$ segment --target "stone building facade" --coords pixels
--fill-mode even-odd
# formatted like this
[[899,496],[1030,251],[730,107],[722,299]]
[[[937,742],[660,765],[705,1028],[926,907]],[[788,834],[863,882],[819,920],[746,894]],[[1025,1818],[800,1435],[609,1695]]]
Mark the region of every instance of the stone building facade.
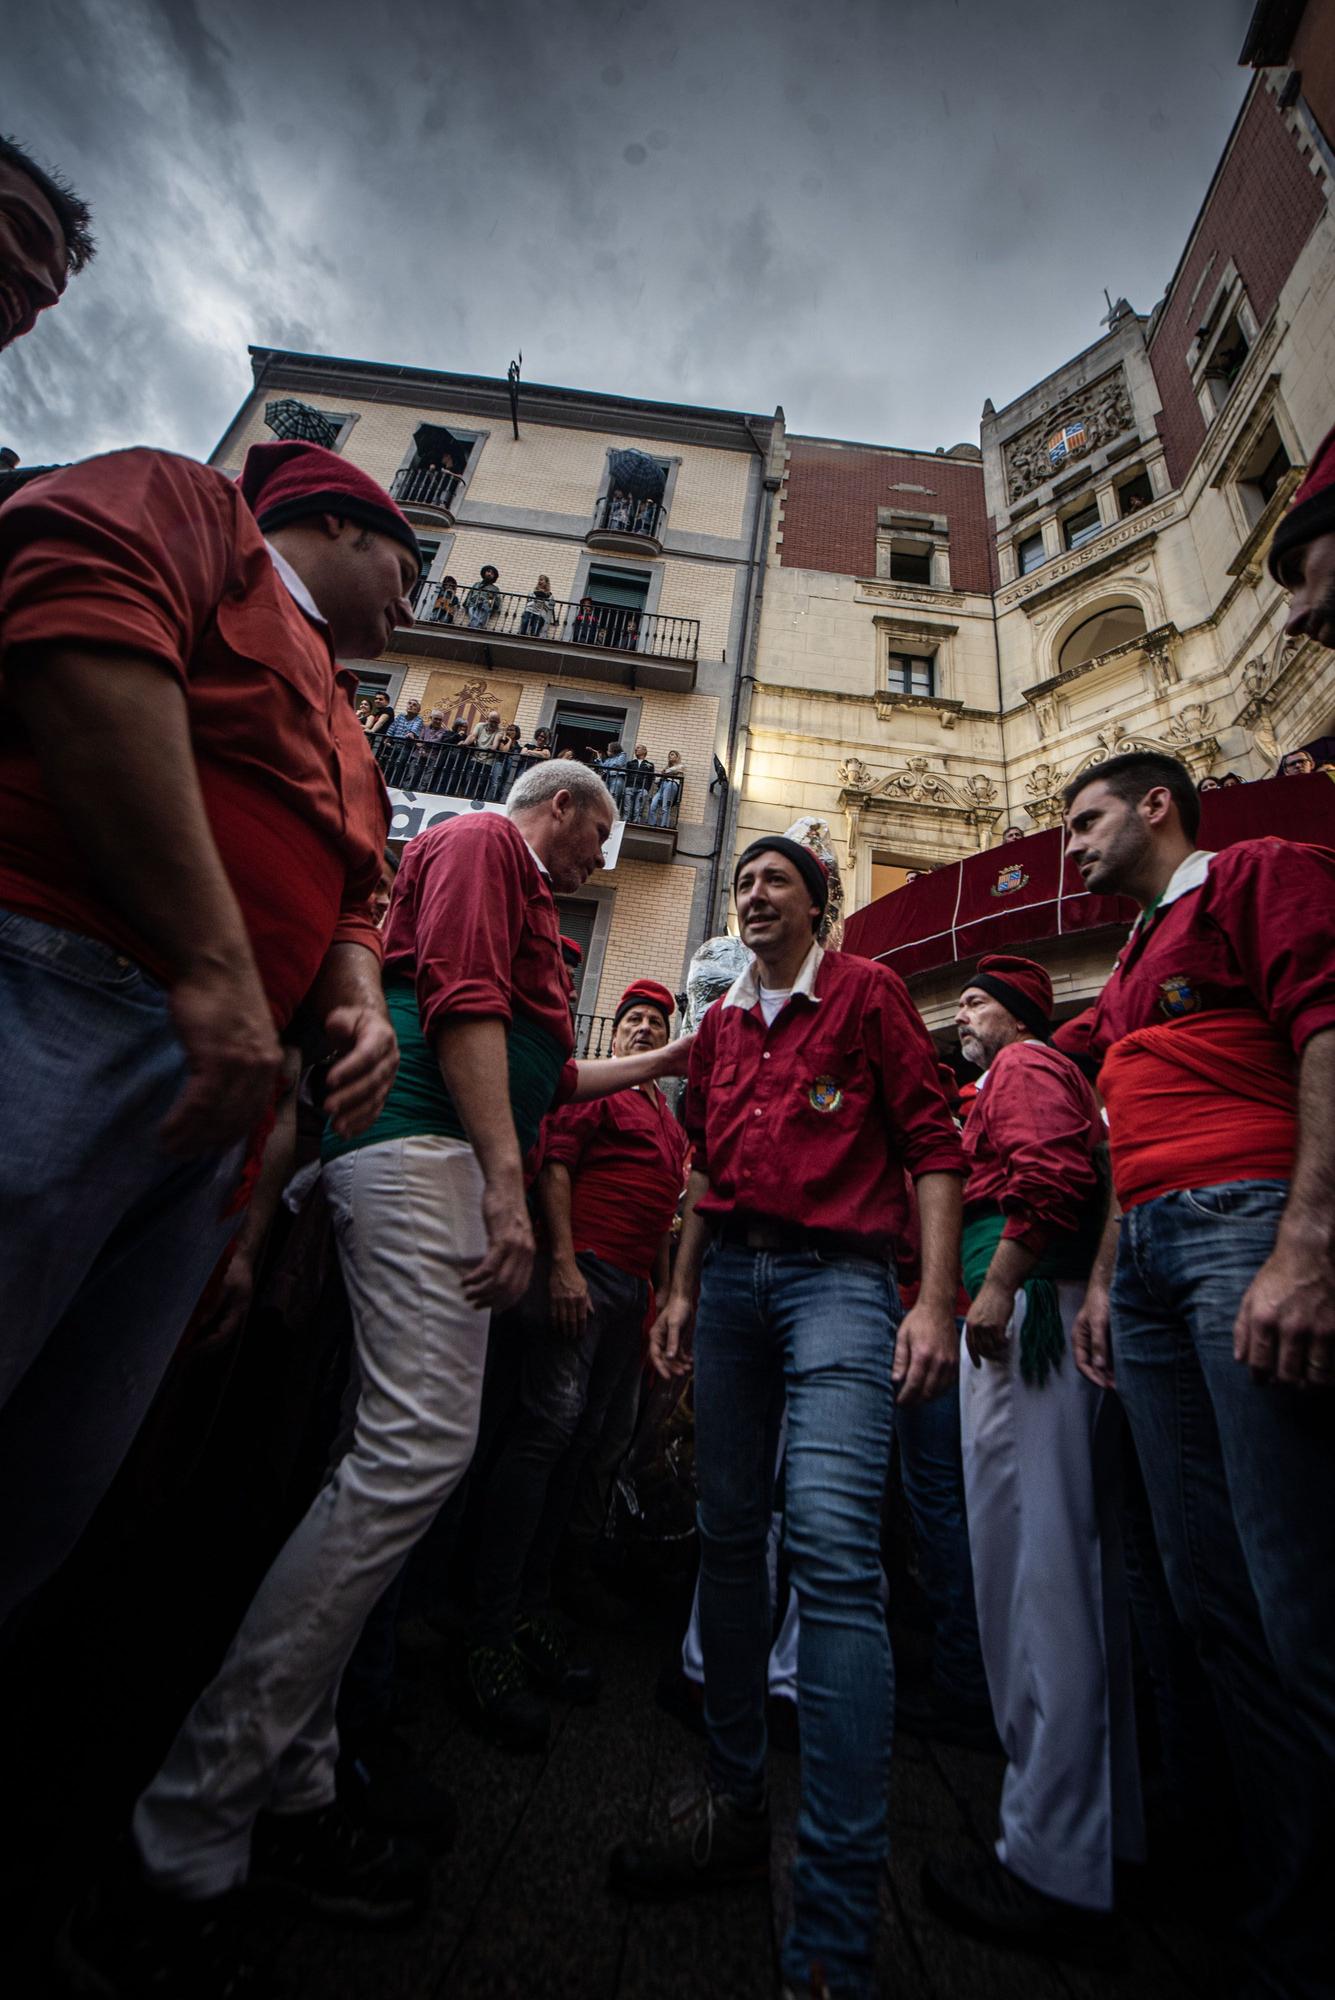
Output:
[[[1118,300],[1097,342],[1002,409],[986,404],[978,441],[927,454],[789,435],[766,582],[755,685],[744,715],[739,843],[807,811],[828,821],[856,909],[922,871],[1059,823],[1061,786],[1088,763],[1142,744],[1179,754],[1198,777],[1231,769],[1247,780],[1274,773],[1280,752],[1335,733],[1335,681],[1328,652],[1283,638],[1285,600],[1263,567],[1270,535],[1318,442],[1335,420],[1335,159],[1328,134],[1329,105],[1308,102],[1299,76],[1260,42],[1269,63],[1257,71],[1164,297],[1148,316]],[[1052,945],[1067,1012],[1084,1003],[1107,975],[1106,939]],[[954,977],[923,981],[919,1000],[932,1019]],[[1335,7],[1308,7],[1335,36]]]
[[[668,826],[627,823],[615,864],[562,906],[563,925],[583,946],[579,1011],[601,1021],[632,977],[651,976],[680,992],[691,953],[709,928],[731,826],[726,772],[740,659],[754,632],[771,488],[776,484],[783,414],[765,418],[521,384],[513,411],[508,381],[252,348],[254,386],[212,459],[234,473],[250,445],[292,431],[328,442],[390,488],[413,521],[429,558],[411,624],[379,662],[354,664],[366,693],[383,688],[400,709],[410,697],[472,723],[493,707],[528,740],[540,725],[576,747],[644,743],[656,767],[679,751],[686,776]],[[480,631],[441,613],[447,576],[464,597],[486,564],[497,569],[498,607]],[[630,451],[655,462],[663,475],[661,501],[622,496],[613,476],[613,455]],[[394,835],[404,837],[431,821],[433,799],[398,790]],[[557,612],[538,632],[524,616],[538,577],[547,576]]]

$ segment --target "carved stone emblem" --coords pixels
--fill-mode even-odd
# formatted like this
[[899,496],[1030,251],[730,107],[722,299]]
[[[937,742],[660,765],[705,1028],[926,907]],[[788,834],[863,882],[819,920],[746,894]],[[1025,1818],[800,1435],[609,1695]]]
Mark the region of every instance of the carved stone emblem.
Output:
[[1123,371],[1120,366],[1063,401],[1058,408],[1033,423],[1004,444],[1004,459],[1008,499],[1012,504],[1052,479],[1065,465],[1126,433],[1135,421]]

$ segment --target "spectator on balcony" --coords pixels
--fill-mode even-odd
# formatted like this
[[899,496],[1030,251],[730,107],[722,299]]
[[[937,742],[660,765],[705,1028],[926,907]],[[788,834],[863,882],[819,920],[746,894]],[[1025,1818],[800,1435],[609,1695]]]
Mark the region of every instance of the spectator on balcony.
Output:
[[521,755],[526,765],[550,759],[552,755],[550,736],[547,729],[539,727],[535,731],[533,739],[522,746]]
[[467,737],[466,741],[472,752],[472,769],[468,795],[481,798],[490,796],[493,776],[498,767],[502,768],[501,755],[505,732],[498,710],[492,708]]
[[1315,774],[1319,772],[1335,777],[1335,767],[1328,762],[1318,763],[1312,751],[1306,748],[1301,748],[1285,754],[1281,759],[1278,774],[1283,777],[1290,777]]
[[415,781],[419,781],[424,770],[429,768],[434,771],[439,762],[441,748],[448,740],[450,733],[445,722],[444,710],[438,708],[432,710],[418,737],[413,759],[414,763]]
[[1221,790],[1242,785],[1245,781],[1235,772],[1229,771],[1222,774],[1220,781]]
[[1023,830],[1011,824],[1004,831],[1002,837],[1002,844],[1010,844],[1024,839],[1026,836]]
[[674,825],[684,779],[684,767],[680,753],[674,750],[669,752],[667,760],[655,783],[648,813],[648,823],[661,829]]
[[431,621],[453,625],[459,622],[461,617],[461,606],[456,579],[448,575],[442,578],[436,588],[429,615]]
[[379,693],[373,698],[370,718],[365,725],[366,733],[373,738],[383,736],[395,718],[395,711],[387,696],[383,693]]
[[495,566],[483,565],[478,582],[471,586],[464,600],[464,611],[470,628],[476,630],[485,629],[496,615],[500,606],[500,593],[496,587],[499,573]]
[[644,818],[655,774],[655,765],[649,760],[647,748],[644,744],[635,744],[634,757],[627,761],[625,776],[626,819],[639,823]]
[[40,312],[58,303],[70,276],[81,271],[95,252],[88,207],[65,181],[42,170],[15,142],[0,137],[0,350],[31,331]]
[[630,495],[618,489],[609,494],[607,523],[609,532],[632,532],[634,503]]
[[359,725],[365,730],[370,722],[372,715],[372,703],[370,698],[363,698],[358,701],[356,713]]
[[1203,795],[1221,789],[1221,780],[1208,774],[1199,781],[1197,787],[1198,795]]
[[600,610],[590,595],[585,595],[579,601],[572,623],[572,636],[576,644],[594,645],[598,643],[602,620]]
[[421,716],[420,701],[414,698],[407,700],[403,716],[395,716],[384,732],[387,738],[392,741],[401,741],[405,739],[420,739],[424,726]]
[[633,532],[640,535],[653,536],[655,532],[659,510],[659,502],[649,496],[639,502],[635,512]]
[[601,757],[595,746],[586,746],[586,756],[594,769],[602,776],[617,804],[619,814],[622,808],[626,785],[626,773],[629,761],[623,745],[617,740],[613,740]]
[[560,761],[577,761],[573,749],[567,747],[556,753],[556,759]]
[[534,588],[527,601],[520,625],[521,636],[543,637],[554,623],[556,612],[549,577],[543,573],[538,578]]

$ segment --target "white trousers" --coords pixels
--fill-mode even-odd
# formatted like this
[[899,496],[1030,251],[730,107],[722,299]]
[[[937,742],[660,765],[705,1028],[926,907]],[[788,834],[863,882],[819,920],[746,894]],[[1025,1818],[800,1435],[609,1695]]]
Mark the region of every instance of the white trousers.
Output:
[[214,1680],[194,1704],[160,1772],[137,1802],[134,1834],[150,1878],[174,1894],[199,1899],[237,1887],[247,1875],[252,1824],[262,1809],[296,1814],[331,1802],[338,1748],[334,1714],[338,1685],[366,1618],[468,1467],[476,1439],[489,1317],[463,1300],[460,1276],[485,1253],[481,1172],[471,1147],[446,1137],[415,1137],[368,1146],[327,1164],[324,1176],[351,1306],[362,1385],[351,1446],[270,1568]]
[[[1026,1386],[1020,1375],[1020,1333],[1027,1303],[1021,1290],[1010,1325],[1007,1356],[976,1369],[963,1352],[960,1383],[964,1477],[980,1639],[993,1710],[1008,1761],[1003,1787],[997,1856],[1017,1877],[1051,1896],[1099,1912],[1113,1907],[1113,1859],[1142,1860],[1144,1833],[1134,1729],[1129,1620],[1116,1513],[1119,1407],[1079,1373],[1069,1350],[1041,1387]],[[1083,1299],[1083,1285],[1056,1286],[1067,1337]]]

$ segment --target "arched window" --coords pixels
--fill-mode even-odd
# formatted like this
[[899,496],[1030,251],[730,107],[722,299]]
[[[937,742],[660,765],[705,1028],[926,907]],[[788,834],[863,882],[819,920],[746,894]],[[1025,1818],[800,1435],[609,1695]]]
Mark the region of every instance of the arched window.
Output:
[[1147,629],[1145,618],[1138,605],[1123,602],[1105,606],[1082,621],[1067,637],[1061,647],[1058,659],[1058,671],[1065,672],[1144,634]]

